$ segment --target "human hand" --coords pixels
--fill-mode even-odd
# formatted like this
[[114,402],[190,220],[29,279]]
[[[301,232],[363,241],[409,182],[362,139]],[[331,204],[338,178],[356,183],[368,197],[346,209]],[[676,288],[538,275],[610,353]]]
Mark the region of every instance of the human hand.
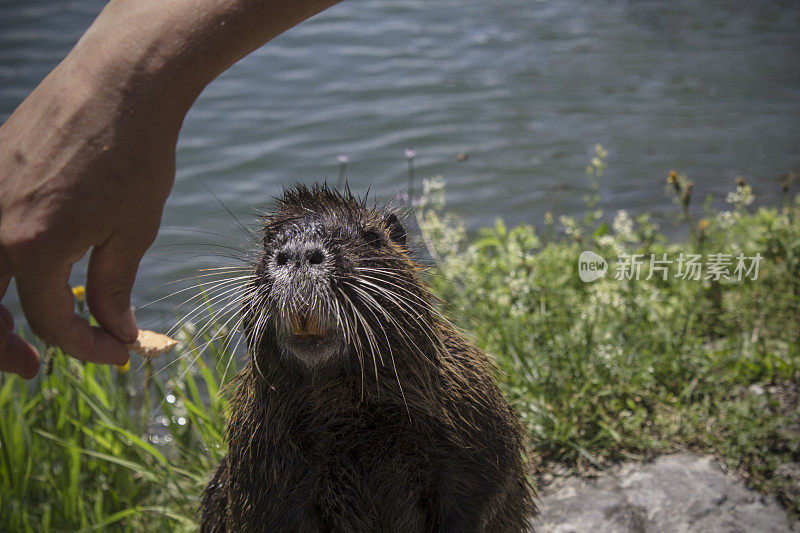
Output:
[[[140,259],[157,234],[162,208],[173,183],[176,139],[182,116],[157,115],[144,97],[123,91],[106,77],[88,76],[68,56],[0,127],[0,298],[4,295],[11,278],[15,278],[23,310],[34,333],[78,359],[100,363],[124,364],[129,356],[123,344],[135,340],[138,329],[130,307],[130,294]],[[9,311],[0,305],[0,368],[31,379],[37,372],[40,359],[32,346],[13,333],[14,321]],[[102,328],[91,326],[75,313],[73,296],[67,281],[72,266],[91,248],[86,287],[88,307]]]
[[[152,0],[111,0],[73,50],[0,127],[0,299],[4,295],[11,278],[15,278],[23,310],[34,333],[79,359],[103,363],[124,364],[128,356],[123,343],[135,340],[137,329],[130,307],[130,293],[140,259],[156,236],[163,206],[174,180],[175,146],[183,117],[203,88],[221,72],[259,45],[340,0],[198,0],[191,2]],[[40,360],[34,348],[13,333],[14,322],[8,310],[0,306],[0,371],[10,371],[29,378],[36,374]],[[91,247],[86,292],[89,309],[103,328],[93,327],[74,313],[72,295],[67,282],[71,268]]]

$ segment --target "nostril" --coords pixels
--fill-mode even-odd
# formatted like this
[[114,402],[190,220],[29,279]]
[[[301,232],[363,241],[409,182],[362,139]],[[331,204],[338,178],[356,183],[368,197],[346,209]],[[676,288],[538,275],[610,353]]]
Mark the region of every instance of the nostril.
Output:
[[325,259],[323,252],[318,248],[309,252],[308,257],[308,261],[310,265],[318,265],[323,263]]
[[289,254],[283,251],[281,251],[276,254],[275,259],[277,265],[279,266],[283,266],[287,264],[289,260]]

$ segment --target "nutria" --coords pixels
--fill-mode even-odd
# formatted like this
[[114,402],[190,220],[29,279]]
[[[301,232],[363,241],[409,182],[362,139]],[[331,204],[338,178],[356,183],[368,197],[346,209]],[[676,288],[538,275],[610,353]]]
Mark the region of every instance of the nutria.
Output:
[[531,489],[526,479],[521,425],[491,377],[490,358],[465,340],[441,315],[420,276],[421,266],[412,259],[405,232],[396,212],[387,206],[368,205],[348,191],[341,193],[320,185],[310,188],[299,186],[285,192],[274,214],[265,217],[262,248],[242,311],[250,360],[237,379],[227,434],[229,449],[206,487],[200,511],[202,531],[372,532],[461,531],[524,531],[535,509]]

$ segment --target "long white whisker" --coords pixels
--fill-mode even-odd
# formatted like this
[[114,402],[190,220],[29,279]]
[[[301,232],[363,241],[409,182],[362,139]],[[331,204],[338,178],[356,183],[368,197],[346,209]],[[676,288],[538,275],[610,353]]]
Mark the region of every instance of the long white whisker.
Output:
[[[213,309],[213,305],[223,300],[243,291],[241,284],[237,284],[232,287],[228,284],[227,286],[217,287],[210,298],[206,293],[199,296],[204,300],[186,314],[178,323],[169,330],[168,335],[177,330],[182,324],[187,323],[204,311]],[[234,301],[241,301],[242,293],[239,298],[235,298]],[[231,302],[229,301],[224,307],[228,307]],[[213,316],[218,313],[212,313]]]
[[362,295],[369,297],[369,300],[365,300],[365,305],[376,320],[384,335],[389,352],[400,393],[407,411],[410,420],[411,414],[400,380],[388,334],[375,313],[373,306],[369,301],[370,299],[374,304],[375,309],[388,318],[388,314],[382,306],[369,295],[362,291],[361,290]]
[[[374,288],[377,294],[386,298],[397,306],[399,310],[411,319],[413,323],[418,325],[433,346],[439,345],[441,348],[441,342],[437,342],[438,337],[430,325],[418,315],[418,310],[414,309],[411,305],[400,296],[387,289],[376,285],[370,282],[366,282],[358,278],[355,280],[364,285]],[[400,300],[395,299],[400,297]]]

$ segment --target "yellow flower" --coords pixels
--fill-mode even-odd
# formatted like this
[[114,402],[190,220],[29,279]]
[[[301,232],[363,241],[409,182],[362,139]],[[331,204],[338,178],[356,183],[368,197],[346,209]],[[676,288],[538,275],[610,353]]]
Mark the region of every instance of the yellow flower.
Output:
[[672,169],[674,170],[670,170],[667,180],[668,184],[673,184],[677,182],[678,178],[678,174],[676,170]]
[[115,365],[118,371],[122,373],[126,373],[129,371],[130,367],[130,359],[128,359],[128,361],[124,364],[126,365]]
[[706,231],[710,225],[708,220],[704,218],[698,221],[698,229],[701,233]]
[[73,293],[75,298],[78,302],[84,302],[85,298],[85,287],[82,285],[78,285],[80,286],[73,287],[72,290]]

